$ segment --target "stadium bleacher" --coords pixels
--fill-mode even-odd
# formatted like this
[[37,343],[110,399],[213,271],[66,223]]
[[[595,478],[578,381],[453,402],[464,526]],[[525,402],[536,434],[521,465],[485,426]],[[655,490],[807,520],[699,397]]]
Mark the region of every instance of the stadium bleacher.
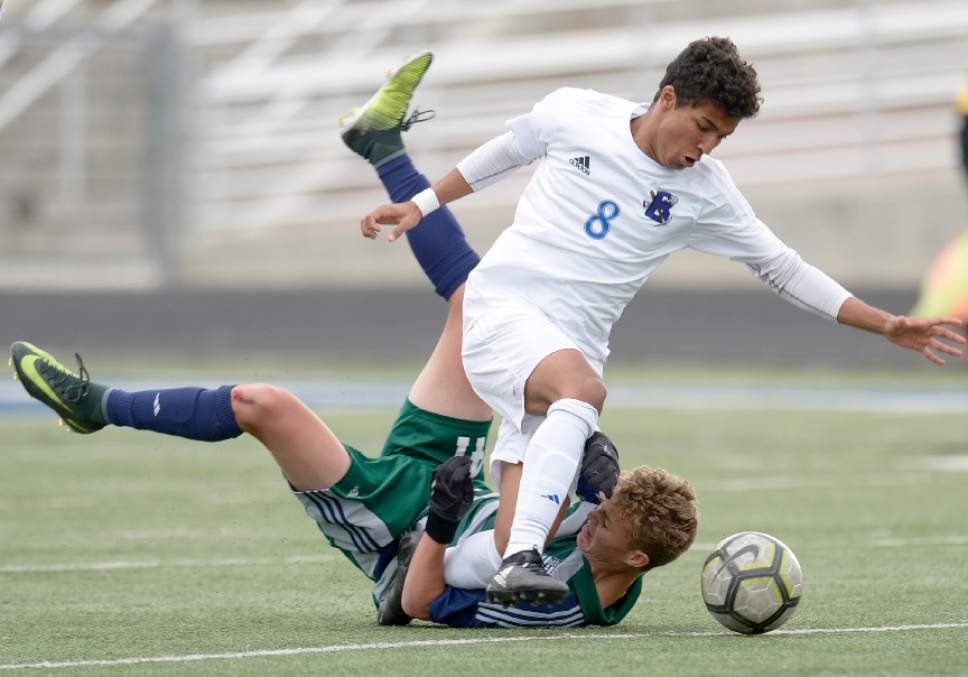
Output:
[[[667,61],[689,40],[708,34],[730,34],[760,71],[765,97],[763,112],[717,151],[764,219],[803,253],[846,282],[910,288],[941,244],[968,221],[968,211],[955,164],[953,97],[967,67],[968,9],[962,2],[802,3],[745,2],[723,5],[676,0],[573,0],[487,3],[404,1],[205,2],[42,0],[10,13],[0,31],[0,147],[11,161],[0,173],[0,194],[7,204],[0,283],[11,286],[88,284],[116,288],[156,287],[170,282],[215,287],[254,282],[270,286],[412,285],[421,280],[404,256],[360,240],[353,223],[383,198],[370,169],[341,146],[334,120],[345,108],[368,97],[386,67],[417,47],[431,45],[438,58],[416,101],[439,111],[435,122],[418,127],[407,139],[426,174],[440,175],[469,150],[501,130],[504,121],[560,85],[587,86],[632,98],[649,99]],[[459,206],[474,243],[482,249],[507,224],[526,171]],[[658,284],[690,286],[721,278],[718,262],[698,268],[688,254],[657,275]],[[858,257],[873,239],[892,268]],[[930,211],[910,195],[931,194]],[[365,271],[373,266],[382,270],[377,281]],[[742,284],[739,270],[726,284]]]

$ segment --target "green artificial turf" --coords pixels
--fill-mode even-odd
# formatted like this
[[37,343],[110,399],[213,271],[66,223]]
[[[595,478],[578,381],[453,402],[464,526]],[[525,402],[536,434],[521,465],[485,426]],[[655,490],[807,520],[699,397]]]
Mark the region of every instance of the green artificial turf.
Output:
[[[968,464],[943,462],[968,455],[963,417],[920,414],[867,414],[809,411],[655,410],[611,407],[600,422],[621,450],[623,467],[645,463],[677,472],[693,481],[700,499],[701,527],[695,548],[667,568],[649,574],[639,605],[620,626],[562,631],[452,630],[418,622],[404,628],[377,627],[366,580],[326,544],[287,489],[270,456],[251,437],[213,445],[112,428],[88,437],[61,432],[53,416],[0,417],[0,674],[251,675],[282,674],[383,675],[538,675],[963,674],[968,672]],[[741,530],[764,530],[784,540],[797,554],[806,577],[803,602],[783,632],[748,638],[725,631],[706,613],[699,595],[699,571],[705,555],[719,539]],[[320,412],[337,434],[361,449],[378,450],[395,411]],[[290,655],[242,656],[137,664],[10,669],[12,665],[323,648],[328,650]],[[881,629],[886,627],[956,624],[954,628]],[[501,640],[457,645],[447,640]],[[361,648],[377,642],[403,646]]]

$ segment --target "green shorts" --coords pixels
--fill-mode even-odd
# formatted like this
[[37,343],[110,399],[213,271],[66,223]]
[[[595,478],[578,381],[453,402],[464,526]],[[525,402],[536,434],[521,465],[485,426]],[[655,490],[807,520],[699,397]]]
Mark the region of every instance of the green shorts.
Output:
[[425,514],[429,499],[432,474],[439,464],[456,455],[472,457],[476,492],[478,496],[494,494],[483,480],[484,449],[491,422],[466,421],[432,413],[418,408],[408,400],[404,404],[379,457],[369,457],[344,443],[351,460],[350,468],[341,480],[325,491],[293,492],[331,545],[339,549],[365,574],[373,580],[378,579],[396,551],[396,541],[399,535],[414,528]]

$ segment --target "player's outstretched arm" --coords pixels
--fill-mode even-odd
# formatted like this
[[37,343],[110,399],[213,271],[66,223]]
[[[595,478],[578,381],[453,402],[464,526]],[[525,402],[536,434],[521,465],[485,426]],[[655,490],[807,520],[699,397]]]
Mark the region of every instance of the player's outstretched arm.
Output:
[[443,205],[461,198],[474,191],[458,170],[454,169],[429,189],[417,194],[413,199],[407,202],[381,205],[361,219],[361,232],[366,238],[375,239],[381,231],[381,225],[396,225],[387,239],[392,242],[416,226],[425,215]]
[[965,338],[943,325],[962,326],[964,322],[954,317],[916,318],[893,315],[880,309],[872,307],[852,296],[843,303],[837,317],[839,323],[882,335],[889,341],[901,347],[916,351],[935,364],[942,365],[946,362],[937,353],[943,353],[954,356],[961,356],[962,350],[945,342],[946,340],[959,345],[967,343]]

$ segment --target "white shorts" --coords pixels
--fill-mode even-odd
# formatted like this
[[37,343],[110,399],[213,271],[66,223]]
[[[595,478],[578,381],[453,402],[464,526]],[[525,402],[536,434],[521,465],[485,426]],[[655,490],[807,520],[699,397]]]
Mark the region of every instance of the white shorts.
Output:
[[525,415],[525,385],[537,365],[552,353],[567,349],[579,350],[576,344],[539,311],[524,305],[505,305],[498,309],[488,309],[482,314],[468,313],[468,296],[465,296],[462,359],[468,380],[478,396],[520,432]]
[[[553,353],[566,349],[581,350],[563,331],[538,309],[525,303],[503,299],[497,302],[476,296],[469,289],[465,291],[462,357],[465,372],[472,387],[478,395],[503,418],[490,460],[491,480],[500,487],[500,463],[522,463],[530,438],[546,417],[526,413],[524,393],[526,382],[540,362]],[[589,360],[590,365],[597,373],[602,374],[604,365]]]
[[525,413],[521,431],[509,419],[503,419],[499,428],[497,439],[490,455],[489,467],[492,486],[496,487],[499,492],[501,491],[501,469],[503,462],[512,464],[523,463],[526,449],[534,432],[546,417],[529,414]]

